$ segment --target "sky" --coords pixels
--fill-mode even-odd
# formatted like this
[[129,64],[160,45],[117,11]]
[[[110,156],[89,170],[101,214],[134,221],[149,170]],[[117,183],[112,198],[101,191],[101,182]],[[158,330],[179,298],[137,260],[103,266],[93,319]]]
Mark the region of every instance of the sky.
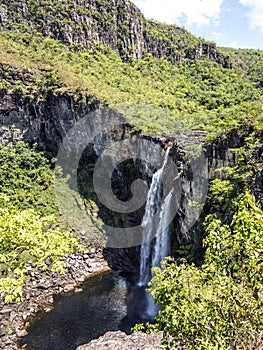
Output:
[[146,18],[151,18],[163,22],[183,26],[193,34],[199,37],[216,42],[218,46],[241,48],[246,48],[263,49],[263,0],[132,0],[140,9]]

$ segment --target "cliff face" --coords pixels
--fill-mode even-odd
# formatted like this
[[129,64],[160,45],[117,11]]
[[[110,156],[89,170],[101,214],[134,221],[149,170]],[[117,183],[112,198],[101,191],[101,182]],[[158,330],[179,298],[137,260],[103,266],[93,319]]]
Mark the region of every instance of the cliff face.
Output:
[[27,142],[31,143],[36,142],[44,149],[52,151],[54,153],[69,129],[81,118],[89,112],[99,107],[100,101],[91,95],[85,96],[81,96],[79,101],[68,95],[59,96],[55,96],[51,94],[43,101],[39,102],[31,101],[22,94],[16,93],[5,95],[0,102],[0,142],[8,142],[22,139]]
[[59,40],[75,51],[93,47],[98,44],[107,45],[120,54],[123,60],[128,60],[132,58],[142,58],[145,54],[149,53],[158,58],[165,57],[174,62],[185,58],[198,59],[205,57],[216,61],[224,67],[230,67],[229,59],[218,52],[215,45],[198,39],[182,28],[166,25],[145,19],[139,9],[128,0],[71,0],[66,2],[46,0],[37,1],[33,0],[0,0],[0,28],[15,31],[20,30],[32,33],[41,32],[44,36]]
[[[77,49],[88,47],[93,48],[95,44],[102,43],[110,46],[115,50],[119,52],[123,59],[132,57],[139,58],[146,52],[150,52],[159,58],[166,56],[171,60],[180,60],[186,57],[193,59],[201,59],[204,55],[224,65],[228,63],[223,56],[219,55],[214,45],[199,41],[183,29],[145,20],[139,10],[128,1],[114,0],[101,1],[95,0],[86,1],[74,0],[68,1],[62,6],[60,1],[51,0],[39,1],[30,0],[14,1],[0,0],[0,25],[2,29],[17,30],[35,33],[39,31],[45,35],[60,40],[70,47]],[[101,106],[101,101],[92,94],[80,93],[74,97],[66,93],[59,93],[47,88],[45,80],[35,84],[39,77],[33,70],[27,69],[10,64],[0,64],[0,76],[8,87],[4,86],[0,90],[0,142],[12,141],[16,138],[31,142],[37,142],[41,147],[51,151],[53,155],[61,141],[74,124],[83,117]],[[237,136],[232,135],[208,147],[207,157],[209,168],[209,178],[216,176],[214,170],[235,162],[234,154],[228,150],[232,147],[240,147],[244,142]],[[193,217],[193,213],[187,210],[185,203],[192,192],[199,194],[201,184],[190,180],[190,176],[183,179],[182,184],[181,214],[176,220],[180,223],[186,217]],[[39,99],[38,89],[34,93],[24,94],[17,82],[29,86],[41,85],[45,87],[43,96]],[[188,147],[189,136],[177,135],[172,141],[180,145],[180,154]],[[259,196],[262,179],[262,171],[258,173],[254,191]],[[90,125],[99,131],[103,126],[99,119],[90,119]],[[118,131],[129,137],[131,126]],[[185,232],[179,232],[175,224],[174,231],[178,231],[177,235],[182,241]],[[152,136],[152,142],[160,142],[156,136]],[[207,177],[201,174],[198,178]]]
[[41,32],[44,36],[59,40],[74,50],[90,48],[100,43],[108,46],[124,55],[128,54],[138,58],[142,56],[143,44],[143,17],[140,11],[132,4],[127,0],[112,0],[108,1],[98,0],[72,0],[63,2],[59,1],[31,1],[27,0],[17,1],[0,0],[0,19],[1,27],[10,30],[22,30],[27,26],[30,33]]
[[[235,163],[234,153],[228,149],[242,146],[244,142],[244,137],[240,137],[238,133],[229,135],[229,138],[218,139],[207,147],[206,157],[203,161],[203,167],[193,163],[190,168],[185,159],[186,151],[189,144],[200,144],[206,136],[205,132],[192,131],[192,135],[177,134],[174,139],[159,138],[153,135],[146,136],[132,130],[131,126],[124,121],[121,129],[114,129],[114,122],[112,134],[105,134],[104,129],[107,119],[100,119],[98,115],[93,119],[91,112],[96,110],[101,105],[100,101],[93,96],[79,96],[79,100],[65,94],[58,96],[51,94],[43,101],[31,101],[22,94],[15,93],[4,96],[0,102],[0,142],[6,142],[21,139],[31,142],[36,142],[43,148],[55,155],[58,146],[71,127],[87,115],[91,115],[87,126],[84,130],[96,130],[98,147],[91,152],[92,159],[98,159],[97,149],[102,148],[107,138],[117,141],[130,140],[130,144],[137,144],[138,158],[152,149],[148,147],[140,148],[143,140],[147,140],[151,143],[159,144],[162,149],[169,141],[179,146],[173,150],[172,156],[179,170],[183,170],[184,174],[175,193],[180,194],[180,198],[175,199],[175,203],[180,203],[180,208],[173,221],[172,229],[174,240],[173,245],[178,247],[178,243],[191,239],[192,232],[180,229],[190,224],[192,219],[197,220],[200,213],[187,204],[192,200],[201,200],[205,201],[206,189],[204,189],[202,181],[217,176],[215,170],[222,167]],[[104,251],[105,257],[111,267],[127,274],[138,271],[138,256],[139,252],[138,248],[108,249]],[[143,213],[136,212],[136,216],[132,214],[125,217],[114,215],[102,208],[99,213],[101,218],[114,222],[117,228],[124,222],[128,227],[140,224]],[[127,168],[120,169],[121,177],[115,180],[120,186],[121,193],[125,194],[129,193],[130,183],[122,179],[128,179],[123,174],[131,174],[130,164],[127,164]],[[254,190],[259,194],[262,189],[262,172],[258,174]],[[162,158],[160,153],[150,154],[154,160],[161,163]],[[150,175],[143,169],[138,169],[145,180]],[[25,78],[35,80],[34,76],[25,71]],[[86,141],[85,135],[79,134],[80,140]],[[125,151],[129,151],[129,142]],[[259,155],[262,154],[262,149],[259,149]]]

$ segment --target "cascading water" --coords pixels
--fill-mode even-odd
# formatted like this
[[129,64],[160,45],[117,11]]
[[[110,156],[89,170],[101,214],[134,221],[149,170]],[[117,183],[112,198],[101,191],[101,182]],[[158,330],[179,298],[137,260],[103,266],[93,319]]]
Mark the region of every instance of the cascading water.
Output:
[[[29,334],[20,341],[21,348],[26,344],[29,349],[57,349],[70,350],[105,333],[110,330],[121,330],[127,332],[138,323],[154,320],[158,309],[153,300],[151,294],[146,291],[146,286],[152,276],[151,271],[152,266],[159,266],[161,261],[170,254],[170,232],[169,228],[171,207],[173,196],[172,190],[168,193],[162,190],[163,173],[168,161],[169,148],[167,148],[163,162],[162,167],[153,174],[152,181],[147,197],[145,213],[141,223],[145,242],[141,247],[140,274],[140,279],[137,286],[112,271],[90,277],[82,286],[83,291],[67,295],[62,295],[55,301],[54,306],[50,312],[43,312],[32,324],[29,330]],[[117,174],[119,180],[125,182],[120,170]]]
[[[169,255],[170,244],[169,223],[172,192],[167,195],[162,205],[161,204],[162,174],[168,159],[170,148],[168,147],[166,151],[162,167],[153,174],[152,182],[148,194],[145,209],[145,213],[143,217],[141,225],[143,229],[144,242],[141,246],[140,263],[140,274],[138,284],[138,286],[146,286],[152,276],[151,269],[154,266],[159,266],[162,260]],[[157,225],[153,225],[153,218],[156,212],[161,207]],[[152,243],[151,237],[156,237]],[[156,229],[156,235],[152,231]]]
[[156,239],[152,255],[152,267],[155,266],[160,266],[161,261],[170,254],[170,229],[169,225],[170,221],[170,212],[172,195],[172,191],[171,190],[165,199],[163,204],[161,208],[160,218],[158,227],[157,232]]

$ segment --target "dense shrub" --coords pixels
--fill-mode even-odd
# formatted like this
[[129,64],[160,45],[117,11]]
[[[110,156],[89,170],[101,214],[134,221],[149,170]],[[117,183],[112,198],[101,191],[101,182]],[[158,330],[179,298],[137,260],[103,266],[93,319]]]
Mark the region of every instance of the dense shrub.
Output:
[[263,213],[251,194],[245,193],[238,198],[238,204],[231,223],[227,224],[223,222],[214,215],[208,216],[206,220],[206,228],[208,235],[204,242],[206,249],[204,263],[201,268],[188,264],[185,260],[180,264],[168,259],[163,263],[163,269],[153,268],[155,275],[150,284],[150,289],[156,304],[160,305],[160,310],[157,316],[158,325],[150,326],[150,330],[155,330],[164,326],[164,335],[163,342],[168,350],[182,338],[189,349],[260,349],[263,345],[263,322],[262,318],[263,296]]

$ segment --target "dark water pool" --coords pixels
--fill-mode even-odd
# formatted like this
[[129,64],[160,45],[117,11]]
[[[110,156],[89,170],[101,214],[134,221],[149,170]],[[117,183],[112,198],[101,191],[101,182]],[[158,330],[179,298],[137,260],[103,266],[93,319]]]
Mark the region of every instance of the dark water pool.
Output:
[[21,339],[19,346],[27,345],[26,349],[31,350],[73,350],[78,346],[98,337],[108,331],[121,330],[129,334],[130,328],[139,322],[144,322],[153,318],[147,314],[147,306],[149,302],[149,297],[143,288],[139,288],[131,285],[128,281],[112,271],[108,271],[92,277],[86,280],[81,287],[83,291],[75,293],[69,293],[56,297],[51,311],[47,312],[41,312],[36,316],[28,330],[28,335]]

